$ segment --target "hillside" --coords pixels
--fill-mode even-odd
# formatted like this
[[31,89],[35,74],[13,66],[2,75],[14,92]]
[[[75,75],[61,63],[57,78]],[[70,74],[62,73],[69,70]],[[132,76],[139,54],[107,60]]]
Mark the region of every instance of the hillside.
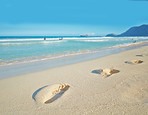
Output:
[[142,26],[132,27],[125,32],[117,36],[148,36],[148,25],[140,25]]
[[138,26],[132,27],[125,32],[121,34],[117,35],[115,34],[109,34],[105,36],[110,37],[118,37],[131,36],[148,36],[148,25],[140,25],[142,26]]

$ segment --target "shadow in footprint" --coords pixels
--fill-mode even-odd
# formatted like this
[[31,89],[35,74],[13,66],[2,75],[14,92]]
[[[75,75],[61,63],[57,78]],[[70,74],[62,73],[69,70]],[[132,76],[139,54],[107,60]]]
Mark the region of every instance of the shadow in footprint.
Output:
[[65,92],[66,91],[69,89],[69,85],[68,87],[64,89],[64,90],[60,92],[50,99],[45,102],[45,104],[51,103],[61,97]]
[[46,86],[44,86],[40,88],[33,93],[32,97],[35,101],[35,97],[39,91],[48,86],[47,84]]
[[112,74],[119,73],[121,71],[114,69],[112,70]]
[[125,61],[125,63],[130,64],[135,64],[129,61]]
[[104,75],[102,76],[107,77],[113,74],[120,72],[119,70],[113,69],[99,69],[97,70],[93,70],[92,73]]
[[143,55],[139,54],[141,55],[137,55],[135,56],[143,57]]
[[143,63],[143,61],[141,60],[136,60],[132,61],[125,61],[125,63],[134,65],[137,64]]
[[99,74],[101,74],[103,70],[101,69],[97,69],[99,70],[93,70],[92,73]]

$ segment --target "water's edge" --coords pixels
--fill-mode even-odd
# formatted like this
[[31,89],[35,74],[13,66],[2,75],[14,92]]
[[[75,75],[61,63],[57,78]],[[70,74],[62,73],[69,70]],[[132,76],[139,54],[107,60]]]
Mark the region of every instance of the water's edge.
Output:
[[0,68],[0,79],[9,78],[7,77],[12,77],[16,76],[30,73],[44,70],[54,68],[63,66],[73,64],[78,63],[95,59],[99,58],[113,54],[116,54],[125,51],[139,48],[144,46],[148,46],[148,43],[143,43],[145,44],[141,44],[128,47],[113,48],[109,49],[102,50],[97,52],[93,52],[87,53],[76,55],[65,56],[63,57],[57,58],[46,60],[40,61],[29,63],[25,63],[17,64],[2,66]]

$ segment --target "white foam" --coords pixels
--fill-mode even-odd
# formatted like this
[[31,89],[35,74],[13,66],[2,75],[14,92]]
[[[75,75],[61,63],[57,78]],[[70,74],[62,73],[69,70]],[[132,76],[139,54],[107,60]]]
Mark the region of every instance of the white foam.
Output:
[[0,41],[4,42],[13,41],[39,41],[44,39],[1,39]]
[[129,43],[119,44],[111,47],[124,47],[133,45],[137,45],[141,43],[143,43],[143,41],[139,42],[133,43]]
[[55,43],[64,42],[64,40],[60,40],[56,41],[42,41],[41,43],[47,44],[51,43]]
[[[45,39],[43,38],[37,38],[31,39],[33,38],[29,39],[30,38],[26,39],[0,39],[0,42],[4,42],[15,41],[43,41]],[[46,40],[59,40],[59,38],[46,38]]]
[[12,42],[0,43],[0,45],[21,45],[34,44],[47,44],[56,43],[65,42],[61,40],[55,41],[51,40],[53,41],[48,41],[34,42],[22,42],[16,43],[18,42]]
[[109,41],[107,40],[80,40],[78,41],[90,42],[100,42]]

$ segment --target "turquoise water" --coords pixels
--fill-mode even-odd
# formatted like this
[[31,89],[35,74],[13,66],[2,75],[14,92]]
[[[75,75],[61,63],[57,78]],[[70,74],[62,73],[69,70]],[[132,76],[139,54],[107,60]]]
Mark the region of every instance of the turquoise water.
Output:
[[74,53],[78,53],[96,51],[102,49],[120,46],[126,46],[131,44],[135,44],[134,41],[136,41],[136,43],[147,41],[148,41],[148,37],[113,37],[115,38],[109,37],[67,37],[63,37],[63,40],[59,40],[59,37],[46,37],[46,40],[43,39],[43,37],[26,37],[22,36],[24,37],[4,37],[6,38],[1,37],[0,40],[0,62],[12,61],[21,60],[31,59],[31,60],[40,58],[44,58],[56,56],[69,54]]

